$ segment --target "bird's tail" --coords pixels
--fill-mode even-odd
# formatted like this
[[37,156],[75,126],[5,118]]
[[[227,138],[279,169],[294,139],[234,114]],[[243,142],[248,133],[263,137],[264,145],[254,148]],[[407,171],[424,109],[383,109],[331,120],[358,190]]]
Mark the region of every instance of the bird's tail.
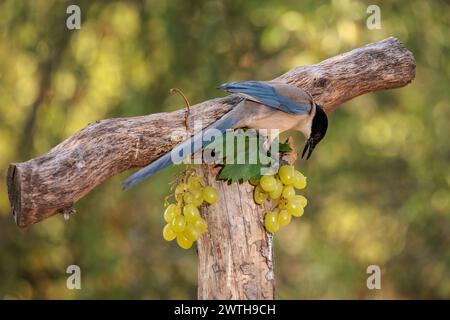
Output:
[[138,171],[121,182],[124,190],[128,189],[139,183],[146,178],[169,166],[174,163],[173,159],[181,160],[193,154],[211,141],[204,141],[203,136],[208,129],[216,129],[223,133],[228,129],[232,128],[238,121],[238,118],[230,112],[220,119],[203,130],[177,146],[152,163]]

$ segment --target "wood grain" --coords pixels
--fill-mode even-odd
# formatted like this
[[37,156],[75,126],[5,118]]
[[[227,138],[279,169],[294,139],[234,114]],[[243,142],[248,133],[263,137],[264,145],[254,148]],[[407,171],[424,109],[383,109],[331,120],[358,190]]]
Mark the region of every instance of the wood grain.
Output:
[[266,232],[263,225],[264,213],[264,208],[256,205],[252,199],[253,187],[247,183],[241,184],[234,183],[229,185],[215,179],[218,169],[204,164],[197,171],[207,182],[219,191],[219,202],[213,206],[202,209],[202,216],[208,221],[208,231],[198,241],[198,299],[220,299],[224,300],[235,299],[243,300],[266,299],[273,299],[275,282],[273,267],[272,236]]
[[[266,203],[264,207],[256,204],[253,200],[253,193],[254,187],[248,183],[230,184],[216,179],[219,168],[213,166],[203,165],[197,168],[197,173],[210,185],[214,186],[219,192],[219,201],[215,206],[201,208],[202,217],[208,221],[208,231],[198,241],[198,299],[245,300],[273,300],[275,292],[274,257],[273,253],[273,236],[264,229],[264,217],[266,212],[270,210],[270,204]],[[294,152],[283,154],[282,163],[294,164],[298,155]],[[293,139],[289,138],[286,142],[294,151]]]
[[[91,124],[76,133],[43,155],[25,162],[10,164],[7,176],[7,186],[12,213],[18,226],[26,227],[58,213],[68,212],[75,203],[106,179],[126,170],[147,165],[182,141],[169,138],[174,130],[182,132],[185,128],[184,119],[184,109],[171,113],[162,113],[136,117],[101,120]],[[365,93],[378,90],[403,87],[415,78],[415,61],[413,55],[396,39],[391,37],[362,47],[326,60],[318,64],[298,67],[275,79],[301,87],[311,93],[317,102],[329,112],[348,100]],[[200,120],[206,126],[222,116],[241,100],[238,96],[232,95],[227,97],[209,100],[192,107],[191,119]],[[242,203],[250,199],[242,194]],[[225,192],[230,192],[234,187],[230,186]]]

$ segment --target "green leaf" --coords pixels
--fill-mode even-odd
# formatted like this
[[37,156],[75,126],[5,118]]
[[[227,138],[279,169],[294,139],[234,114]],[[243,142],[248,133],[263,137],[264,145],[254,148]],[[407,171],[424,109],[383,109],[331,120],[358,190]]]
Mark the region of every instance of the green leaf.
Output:
[[[260,162],[261,160],[259,154],[260,140],[259,136],[246,133],[243,129],[239,131],[234,133],[227,133],[209,144],[206,148],[216,149],[217,155],[222,159],[224,163],[223,167],[219,173],[218,179],[234,182],[245,181],[249,180],[252,178],[260,178],[262,168],[269,166]],[[250,157],[250,147],[255,145],[257,146],[256,151],[258,152],[257,163],[248,164]],[[292,149],[287,143],[279,143],[279,152],[283,153],[292,151]],[[227,140],[229,144],[233,144],[234,150],[233,154],[227,155]],[[237,164],[237,158],[241,159],[244,157],[246,163]],[[245,143],[237,143],[237,141],[242,141],[244,138]],[[232,138],[232,142],[228,140]]]
[[292,148],[286,143],[279,143],[279,152],[285,153],[286,152],[291,152],[292,150]]
[[252,178],[259,178],[261,175],[261,170],[262,166],[259,164],[227,164],[223,166],[223,167],[218,176],[219,179],[233,182],[246,181]]

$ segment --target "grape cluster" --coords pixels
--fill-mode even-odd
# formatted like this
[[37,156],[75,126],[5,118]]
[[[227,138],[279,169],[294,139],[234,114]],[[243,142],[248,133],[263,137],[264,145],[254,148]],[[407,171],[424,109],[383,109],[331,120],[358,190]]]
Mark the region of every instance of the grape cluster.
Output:
[[163,229],[163,238],[168,241],[176,239],[179,246],[184,249],[189,249],[192,245],[203,233],[207,231],[207,222],[200,215],[198,207],[204,203],[215,204],[218,199],[218,195],[217,191],[214,187],[205,185],[201,178],[195,175],[190,175],[187,180],[183,178],[176,186],[174,193],[176,203],[169,204],[164,213],[164,219],[167,223]]
[[292,216],[297,217],[303,216],[304,208],[307,204],[307,199],[301,195],[297,195],[295,189],[301,190],[305,188],[307,183],[306,178],[303,174],[296,170],[290,165],[282,165],[279,169],[278,173],[273,175],[264,175],[259,180],[253,179],[249,182],[255,186],[254,193],[254,201],[258,204],[263,205],[269,198],[273,201],[275,205],[273,209],[265,214],[264,225],[266,230],[273,234],[278,231],[280,227],[288,225],[290,223]]

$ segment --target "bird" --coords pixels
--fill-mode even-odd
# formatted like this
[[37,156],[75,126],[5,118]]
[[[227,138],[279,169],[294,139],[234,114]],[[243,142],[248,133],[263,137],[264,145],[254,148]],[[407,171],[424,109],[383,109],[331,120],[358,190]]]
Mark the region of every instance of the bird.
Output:
[[258,129],[278,129],[280,133],[289,130],[294,130],[302,132],[306,139],[305,145],[302,152],[302,158],[309,159],[316,146],[325,136],[328,126],[328,119],[323,107],[313,101],[312,96],[304,90],[295,86],[275,81],[241,81],[221,84],[217,88],[233,94],[237,94],[243,98],[234,108],[208,127],[175,147],[152,163],[133,174],[121,182],[123,189],[129,189],[150,176],[174,163],[174,155],[181,160],[198,151],[211,141],[203,141],[203,134],[209,129],[215,129],[223,133],[229,129],[247,128]]

